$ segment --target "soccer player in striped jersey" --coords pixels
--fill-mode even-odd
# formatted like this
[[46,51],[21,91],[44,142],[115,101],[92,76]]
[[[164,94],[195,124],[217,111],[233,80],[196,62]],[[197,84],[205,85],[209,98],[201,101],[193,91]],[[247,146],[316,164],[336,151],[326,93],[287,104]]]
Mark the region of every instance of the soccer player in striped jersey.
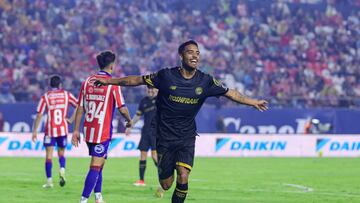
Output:
[[90,168],[85,181],[80,203],[86,203],[93,189],[94,190],[96,203],[103,203],[104,201],[101,194],[102,186],[102,170],[104,165],[112,135],[112,123],[114,108],[117,108],[126,121],[126,127],[131,127],[132,123],[130,115],[121,92],[120,86],[111,86],[113,85],[98,87],[94,86],[93,82],[97,79],[101,78],[106,79],[111,78],[111,74],[115,65],[116,55],[110,51],[103,51],[96,57],[100,70],[98,73],[87,78],[83,83],[80,92],[77,111],[75,118],[75,125],[72,140],[72,144],[77,147],[80,142],[80,132],[79,132],[82,115],[85,114],[83,132],[85,136],[85,140],[87,144],[91,158]]
[[70,93],[62,89],[61,88],[61,78],[57,75],[50,77],[50,84],[51,90],[45,93],[41,98],[39,103],[37,107],[37,116],[34,125],[32,139],[34,143],[37,138],[37,130],[39,126],[43,113],[47,110],[47,121],[45,127],[45,134],[43,142],[46,149],[46,155],[45,168],[47,179],[47,183],[42,187],[47,188],[53,188],[52,173],[52,162],[53,150],[56,142],[58,149],[58,153],[60,168],[60,186],[64,187],[65,183],[65,159],[64,154],[67,143],[68,126],[67,122],[72,120],[66,119],[66,116],[68,112],[69,104],[76,108],[77,104],[77,99]]

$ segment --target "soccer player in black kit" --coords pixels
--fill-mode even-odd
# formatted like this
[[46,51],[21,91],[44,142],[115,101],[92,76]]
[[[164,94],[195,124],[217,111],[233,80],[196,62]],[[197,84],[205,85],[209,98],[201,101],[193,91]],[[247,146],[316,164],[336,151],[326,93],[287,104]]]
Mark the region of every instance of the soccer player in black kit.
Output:
[[95,82],[98,85],[106,85],[110,84],[124,86],[131,86],[146,85],[157,88],[159,91],[157,98],[157,137],[158,171],[160,184],[164,190],[168,190],[171,186],[174,180],[174,169],[177,173],[176,182],[176,187],[172,196],[172,203],[181,203],[185,201],[187,195],[189,174],[193,166],[195,146],[195,140],[197,136],[195,118],[202,105],[208,97],[216,96],[214,97],[224,96],[229,99],[238,103],[251,106],[261,111],[268,110],[267,101],[254,99],[247,97],[235,90],[224,87],[221,83],[213,77],[197,69],[200,58],[200,53],[198,45],[195,41],[191,40],[180,45],[178,49],[178,53],[181,59],[181,63],[180,67],[166,68],[152,74],[143,76],[130,76],[121,78],[101,79]]
[[[142,99],[139,104],[138,109],[135,115],[132,120],[133,125],[139,121],[142,115],[144,118],[144,124],[141,131],[141,138],[138,147],[140,151],[139,172],[139,180],[134,183],[135,186],[146,186],[144,179],[144,176],[146,168],[146,163],[147,153],[150,148],[151,150],[151,155],[156,167],[157,165],[156,139],[156,118],[155,120],[156,112],[156,98],[158,90],[152,87],[147,87],[147,96]],[[131,128],[126,128],[125,132],[126,136],[130,134]]]

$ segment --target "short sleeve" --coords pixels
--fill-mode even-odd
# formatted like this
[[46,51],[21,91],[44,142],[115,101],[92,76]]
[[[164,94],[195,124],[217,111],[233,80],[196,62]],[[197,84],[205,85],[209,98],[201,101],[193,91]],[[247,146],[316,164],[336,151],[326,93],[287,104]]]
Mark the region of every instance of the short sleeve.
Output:
[[158,88],[156,89],[160,89],[160,82],[162,79],[164,73],[164,69],[163,69],[156,72],[152,73],[148,75],[144,75],[143,78],[144,81],[148,86]]
[[124,106],[125,106],[125,101],[122,94],[121,87],[119,86],[112,86],[112,92],[115,99],[115,104],[116,108],[120,108]]
[[84,105],[84,96],[85,92],[83,91],[85,91],[84,86],[85,86],[85,82],[83,82],[81,87],[77,103],[78,103],[78,106],[83,107]]
[[208,81],[209,79],[209,86],[206,92],[208,97],[215,96],[217,96],[215,97],[221,96],[227,93],[228,89],[228,88],[223,85],[222,82],[214,78],[213,76],[209,76]]
[[78,102],[78,101],[74,95],[72,93],[68,92],[69,103],[74,107],[76,107]]
[[45,96],[42,96],[38,104],[37,109],[37,113],[39,113],[43,114],[45,110],[46,106]]

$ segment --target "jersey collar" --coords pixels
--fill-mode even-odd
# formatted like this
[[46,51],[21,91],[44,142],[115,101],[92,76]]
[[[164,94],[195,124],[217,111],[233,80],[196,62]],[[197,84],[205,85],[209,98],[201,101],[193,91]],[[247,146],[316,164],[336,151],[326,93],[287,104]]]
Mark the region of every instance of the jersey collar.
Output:
[[101,75],[106,75],[111,77],[112,75],[105,71],[101,71],[103,70],[100,71],[96,74]]

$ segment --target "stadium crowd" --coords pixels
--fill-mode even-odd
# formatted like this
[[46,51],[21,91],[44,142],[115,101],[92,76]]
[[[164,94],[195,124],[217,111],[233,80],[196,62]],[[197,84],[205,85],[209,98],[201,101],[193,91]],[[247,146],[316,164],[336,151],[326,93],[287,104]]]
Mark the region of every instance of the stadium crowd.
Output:
[[[161,68],[178,64],[177,47],[180,43],[190,38],[198,41],[201,46],[201,69],[220,78],[227,86],[236,88],[248,95],[268,99],[272,106],[311,107],[323,106],[344,107],[357,106],[360,93],[360,0],[283,0],[273,1],[251,0],[247,1],[175,0],[114,1],[110,0],[74,0],[51,1],[39,0],[30,1],[22,0],[0,0],[0,103],[4,103],[37,101],[46,89],[49,76],[56,73],[63,77],[65,89],[77,94],[81,83],[88,74],[95,71],[97,66],[95,56],[100,50],[111,49],[119,55],[115,76],[150,73]],[[128,103],[135,103],[144,95],[145,91],[123,88]]]

